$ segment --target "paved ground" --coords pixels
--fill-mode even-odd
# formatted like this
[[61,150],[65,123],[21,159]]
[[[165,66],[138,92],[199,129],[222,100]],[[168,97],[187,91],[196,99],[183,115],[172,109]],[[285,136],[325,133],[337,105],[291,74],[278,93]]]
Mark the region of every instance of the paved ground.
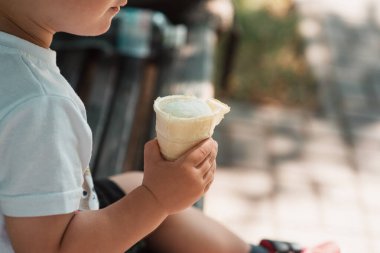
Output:
[[253,108],[247,105],[231,103],[232,111],[216,130],[215,137],[220,142],[219,161],[219,169],[215,182],[206,199],[205,212],[219,220],[247,240],[255,242],[264,237],[295,241],[310,245],[326,240],[333,240],[339,243],[344,253],[380,253],[380,135],[380,2],[375,0],[322,1],[300,0],[297,5],[301,17],[300,30],[307,43],[306,55],[319,82],[321,106],[322,110],[318,112],[264,107]]

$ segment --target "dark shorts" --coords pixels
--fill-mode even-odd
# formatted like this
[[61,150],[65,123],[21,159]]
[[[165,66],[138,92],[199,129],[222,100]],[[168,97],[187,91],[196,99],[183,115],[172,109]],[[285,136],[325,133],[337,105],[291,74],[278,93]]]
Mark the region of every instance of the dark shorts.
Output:
[[[100,208],[104,208],[119,200],[126,195],[125,194],[113,181],[112,181],[108,179],[102,179],[100,180],[94,180],[95,191],[96,191],[99,200]],[[125,252],[128,253],[142,253],[146,251],[146,243],[142,240],[139,242],[127,251]]]

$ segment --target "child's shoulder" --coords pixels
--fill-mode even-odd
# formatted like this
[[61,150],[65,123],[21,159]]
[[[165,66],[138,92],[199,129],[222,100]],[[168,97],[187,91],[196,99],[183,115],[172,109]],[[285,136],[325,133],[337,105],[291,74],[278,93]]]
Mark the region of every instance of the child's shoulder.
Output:
[[[41,84],[47,83],[52,81],[54,82],[60,74],[58,68],[55,63],[55,53],[50,50],[41,48],[31,43],[9,35],[3,39],[0,35],[0,74],[1,78],[0,82],[2,85],[7,87],[12,86],[16,86],[15,89],[29,92],[33,91],[39,93],[41,92]],[[13,40],[14,45],[10,44]]]
[[9,51],[4,52],[4,48],[0,47],[0,76],[2,77],[0,80],[0,107],[4,108],[6,104],[8,104],[17,100],[22,100],[29,96],[38,96],[42,94],[40,87],[37,80],[27,64],[22,59],[18,53],[11,49],[7,50]]
[[0,118],[15,108],[23,104],[27,106],[32,106],[28,101],[34,101],[34,105],[39,99],[40,101],[48,99],[51,101],[57,101],[57,99],[70,102],[68,104],[75,104],[77,106],[76,96],[65,80],[60,74],[59,71],[51,71],[42,67],[37,66],[33,60],[28,59],[28,56],[13,51],[18,51],[16,50],[8,50],[5,53],[0,44],[0,76],[2,77],[0,80]]

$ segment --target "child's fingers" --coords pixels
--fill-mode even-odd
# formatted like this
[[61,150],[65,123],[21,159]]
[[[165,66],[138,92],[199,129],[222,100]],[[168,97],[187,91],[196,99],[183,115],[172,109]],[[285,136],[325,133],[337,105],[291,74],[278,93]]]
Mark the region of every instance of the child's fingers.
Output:
[[212,183],[212,180],[211,182],[207,184],[204,190],[204,193],[206,193],[209,189]]
[[211,152],[202,162],[201,164],[200,164],[196,167],[199,171],[202,176],[204,177],[205,175],[209,170],[212,166],[214,161],[215,161],[215,158]]
[[215,173],[216,167],[216,161],[214,160],[209,163],[208,168],[203,175],[203,180],[207,183],[211,180],[213,179]]
[[216,145],[214,140],[210,138],[207,139],[201,142],[184,154],[180,159],[185,160],[190,163],[195,167],[199,167],[197,166],[201,165],[208,155],[216,149]]
[[144,157],[148,157],[153,161],[157,161],[162,160],[162,157],[160,151],[159,145],[157,139],[154,139],[147,142],[144,147]]
[[212,166],[205,176],[204,178],[206,185],[204,189],[204,193],[206,193],[208,190],[214,179],[214,177],[216,169],[216,161],[214,161]]

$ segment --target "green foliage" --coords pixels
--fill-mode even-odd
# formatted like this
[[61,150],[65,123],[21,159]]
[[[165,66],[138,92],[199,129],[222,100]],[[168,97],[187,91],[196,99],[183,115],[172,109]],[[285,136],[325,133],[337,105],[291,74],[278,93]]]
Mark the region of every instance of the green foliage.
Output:
[[[271,12],[270,8],[243,8],[243,2],[246,7],[247,1],[235,1],[236,5],[237,20],[241,33],[241,37],[232,75],[229,79],[229,89],[223,93],[225,95],[231,98],[249,101],[255,103],[271,103],[298,106],[313,106],[315,99],[315,84],[303,55],[303,45],[302,38],[297,34],[298,17],[296,11],[291,8],[283,15]],[[225,46],[225,42],[221,42],[221,47]],[[220,61],[217,66],[220,70]],[[220,55],[224,50],[219,50]],[[222,94],[220,89],[218,94]]]

